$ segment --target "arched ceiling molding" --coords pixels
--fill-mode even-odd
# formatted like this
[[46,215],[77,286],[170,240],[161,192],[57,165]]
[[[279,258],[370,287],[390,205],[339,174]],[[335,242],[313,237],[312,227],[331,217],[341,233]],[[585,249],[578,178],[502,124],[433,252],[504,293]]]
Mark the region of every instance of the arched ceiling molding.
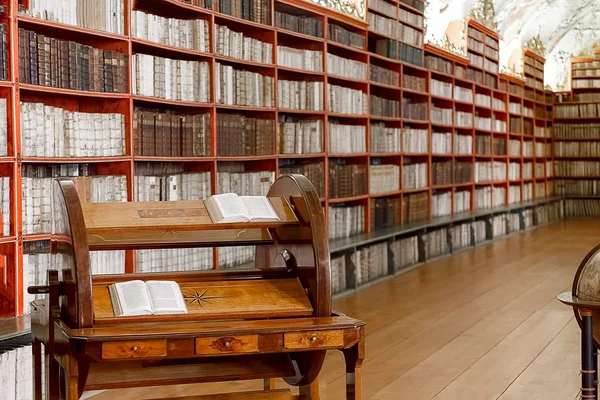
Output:
[[[539,33],[541,39],[547,50],[546,57],[547,61],[545,75],[547,84],[556,90],[565,89],[568,84],[569,58],[591,47],[600,40],[599,20],[600,16],[600,0],[493,0],[499,32],[502,37],[500,54],[501,64],[505,65],[513,52],[523,47],[526,42]],[[449,21],[466,18],[470,10],[475,4],[477,0],[429,0],[427,12],[428,22],[427,38],[436,41],[441,40]]]

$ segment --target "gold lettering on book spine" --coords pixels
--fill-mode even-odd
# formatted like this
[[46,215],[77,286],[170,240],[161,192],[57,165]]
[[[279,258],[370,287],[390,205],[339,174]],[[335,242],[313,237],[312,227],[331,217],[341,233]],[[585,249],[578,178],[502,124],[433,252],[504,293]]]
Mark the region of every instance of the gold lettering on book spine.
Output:
[[345,15],[347,15],[362,21],[366,21],[367,0],[307,0],[322,7],[327,8]]

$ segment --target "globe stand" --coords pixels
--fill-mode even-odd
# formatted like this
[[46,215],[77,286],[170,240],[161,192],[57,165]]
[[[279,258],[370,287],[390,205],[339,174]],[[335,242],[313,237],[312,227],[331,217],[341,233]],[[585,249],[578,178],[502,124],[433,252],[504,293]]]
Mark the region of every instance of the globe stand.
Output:
[[579,322],[581,329],[581,371],[582,381],[580,398],[598,400],[598,359],[596,349],[598,346],[594,339],[593,330],[593,314],[599,317],[600,307],[600,302],[584,301],[580,300],[570,292],[566,292],[558,295],[558,300],[565,304],[573,307],[576,317]]

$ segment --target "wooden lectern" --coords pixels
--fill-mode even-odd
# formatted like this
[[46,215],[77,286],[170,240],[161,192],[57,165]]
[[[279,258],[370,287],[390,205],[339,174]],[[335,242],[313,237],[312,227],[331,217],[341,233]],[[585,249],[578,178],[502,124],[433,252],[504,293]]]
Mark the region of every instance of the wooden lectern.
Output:
[[[77,400],[84,390],[89,390],[254,379],[265,379],[265,392],[228,397],[238,399],[317,399],[319,386],[314,384],[323,364],[326,350],[339,349],[345,356],[347,380],[346,399],[361,399],[361,367],[364,356],[364,322],[331,312],[330,258],[323,210],[314,187],[303,175],[290,175],[279,178],[271,187],[268,196],[282,222],[214,224],[202,201],[81,204],[72,180],[56,181],[54,189],[54,226],[52,238],[52,253],[56,264],[48,273],[48,285],[28,288],[30,293],[47,294],[46,299],[32,302],[32,326],[35,400],[40,399],[45,389],[48,399]],[[96,250],[131,250],[256,245],[256,269],[244,271],[218,271],[91,276],[88,252]],[[133,280],[173,280],[179,283],[189,314],[115,317],[108,289],[111,283]],[[300,397],[295,397],[288,391],[269,391],[271,378],[283,378],[288,384],[300,387]],[[41,378],[42,343],[45,349],[46,383]],[[201,396],[185,398],[210,399]]]

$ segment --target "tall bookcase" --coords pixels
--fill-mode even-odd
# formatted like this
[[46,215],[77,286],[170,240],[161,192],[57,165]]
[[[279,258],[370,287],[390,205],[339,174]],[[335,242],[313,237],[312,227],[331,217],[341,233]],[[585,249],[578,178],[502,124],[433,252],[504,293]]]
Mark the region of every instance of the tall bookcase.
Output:
[[[24,287],[29,279],[23,271],[33,267],[29,254],[48,253],[49,221],[31,221],[39,212],[49,212],[43,179],[58,175],[80,175],[83,190],[91,201],[171,200],[203,197],[223,191],[259,193],[276,176],[290,172],[304,173],[315,183],[328,219],[334,253],[357,247],[353,238],[365,246],[381,233],[416,228],[490,212],[534,199],[521,194],[526,179],[508,179],[509,164],[514,161],[521,167],[536,158],[520,154],[521,144],[539,140],[517,128],[511,130],[510,98],[521,105],[537,103],[538,97],[525,99],[523,82],[498,75],[498,35],[473,20],[466,20],[467,57],[460,57],[439,48],[423,44],[424,3],[419,0],[380,0],[370,2],[366,22],[300,0],[229,1],[113,0],[117,12],[103,20],[86,11],[73,14],[64,8],[42,13],[55,3],[36,0],[0,0],[7,10],[0,18],[6,26],[8,80],[0,82],[0,98],[7,99],[7,153],[0,157],[0,178],[8,177],[9,207],[3,218],[9,222],[0,241],[0,291],[3,315],[21,315],[25,309]],[[104,50],[101,76],[93,67],[75,74],[72,82],[60,75],[63,62],[52,59],[53,49],[61,50],[61,40],[91,47],[74,45],[76,64],[96,65],[98,50]],[[118,263],[126,272],[154,270],[154,259],[146,253],[98,255],[99,264]],[[75,131],[87,140],[77,151],[60,136],[61,128],[38,119],[40,110],[53,121],[74,113],[82,121]],[[184,256],[208,269],[232,267],[231,259],[251,259],[251,253],[220,253],[213,249]],[[356,269],[343,267],[349,280],[338,291],[354,287],[396,271],[391,267],[356,278]],[[409,239],[415,262],[436,253],[416,236]],[[387,254],[387,250],[352,254],[372,261]],[[478,228],[469,244],[492,236]],[[192,29],[188,35],[164,34],[169,29]],[[113,136],[90,139],[97,127]],[[519,154],[509,153],[510,139],[519,142]],[[37,144],[38,130],[55,140]],[[109,153],[100,151],[102,139],[111,143]],[[159,263],[181,255],[159,254]],[[531,184],[547,182],[545,177],[531,177]],[[512,186],[522,189],[512,200],[509,193]],[[42,54],[42,60],[32,60],[32,49]],[[489,175],[475,176],[477,168],[489,170]],[[515,120],[535,120],[518,112]],[[36,265],[47,263],[48,259],[34,259]],[[239,85],[228,87],[235,76]],[[168,73],[178,68],[179,78]],[[77,26],[76,22],[101,29]]]
[[598,148],[600,137],[600,49],[595,49],[592,57],[580,57],[572,58],[570,63],[571,91],[567,92],[555,93],[556,103],[554,107],[554,146],[556,189],[558,194],[566,196],[565,211],[568,216],[600,216],[600,206],[599,195],[600,173],[598,159],[600,155]]

